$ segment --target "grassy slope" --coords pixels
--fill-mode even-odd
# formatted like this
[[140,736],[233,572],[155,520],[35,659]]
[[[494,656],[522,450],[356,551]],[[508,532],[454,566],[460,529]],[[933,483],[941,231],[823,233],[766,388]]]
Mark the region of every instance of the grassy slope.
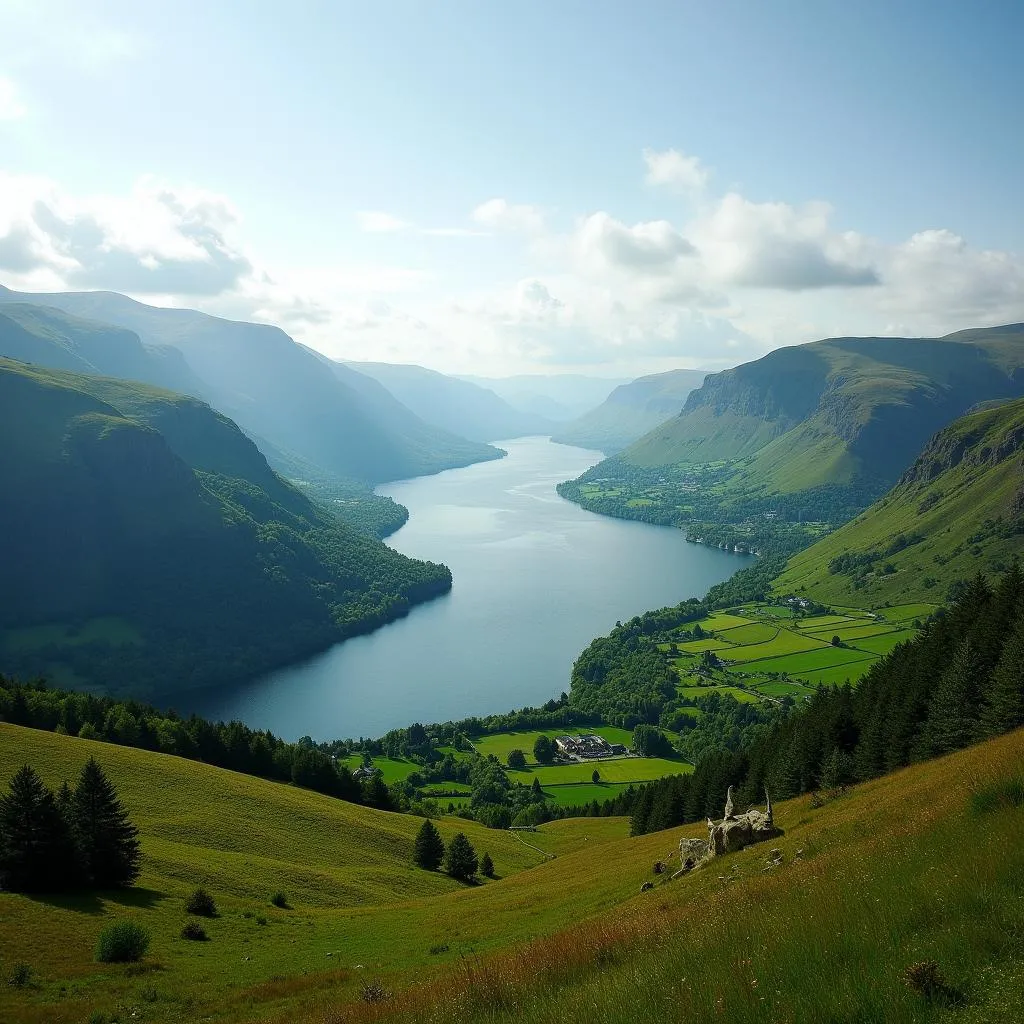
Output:
[[[820,601],[865,605],[920,600],[941,600],[949,583],[1019,555],[1024,547],[1024,535],[1015,532],[1005,536],[984,525],[986,520],[1002,520],[1007,526],[1020,525],[1024,472],[1020,448],[1024,437],[1024,400],[1016,400],[963,417],[934,438],[897,486],[855,520],[792,558],[776,585],[777,592],[807,591]],[[858,588],[852,575],[829,573],[829,561],[842,554],[885,550],[896,535],[921,532],[926,539],[879,560]],[[877,571],[890,562],[896,571],[887,575]]]
[[[143,831],[144,887],[113,900],[0,898],[0,958],[4,974],[18,960],[34,966],[39,989],[0,988],[0,1020],[78,1022],[94,1010],[153,1021],[266,1019],[323,1021],[351,1000],[359,1017],[380,1009],[424,1020],[477,1020],[506,1008],[510,1019],[553,1020],[556,1005],[572,1020],[617,1020],[664,1019],[664,999],[672,997],[674,1018],[701,1019],[717,997],[728,1004],[730,1020],[789,1019],[757,1016],[761,992],[776,1006],[831,1008],[813,1019],[852,1020],[857,1005],[888,1009],[858,1019],[910,1020],[917,1006],[898,975],[912,961],[935,957],[958,985],[1004,953],[1010,929],[1024,926],[1024,813],[1000,810],[979,821],[966,815],[969,791],[979,780],[1019,771],[1024,733],[857,787],[850,796],[813,811],[804,797],[778,807],[786,867],[763,875],[764,846],[724,859],[717,867],[638,896],[639,884],[693,826],[628,840],[621,819],[552,822],[522,839],[558,856],[549,862],[511,836],[460,822],[441,822],[442,832],[464,829],[478,848],[491,851],[503,880],[469,888],[407,866],[417,819],[375,812],[183,760],[0,725],[0,779],[28,760],[53,783],[70,774],[93,752],[106,766]],[[160,968],[142,975],[92,963],[91,949],[101,927],[126,915],[142,920],[155,935],[149,961]],[[191,944],[178,939],[184,894],[201,882],[217,897],[222,916],[209,923],[210,944]],[[360,986],[378,977],[392,991],[421,982],[429,986],[379,1008],[361,1004]],[[279,886],[291,895],[294,911],[267,908],[266,894]],[[242,913],[267,914],[265,928]],[[722,883],[737,865],[738,881]]]
[[983,399],[1018,396],[1021,388],[1011,377],[1012,370],[1024,363],[1024,327],[1020,326],[963,332],[943,339],[835,339],[773,352],[759,360],[710,377],[688,400],[682,414],[642,438],[620,455],[625,462],[644,467],[695,464],[751,458],[733,484],[776,492],[792,492],[827,483],[845,484],[861,474],[895,478],[930,434]]

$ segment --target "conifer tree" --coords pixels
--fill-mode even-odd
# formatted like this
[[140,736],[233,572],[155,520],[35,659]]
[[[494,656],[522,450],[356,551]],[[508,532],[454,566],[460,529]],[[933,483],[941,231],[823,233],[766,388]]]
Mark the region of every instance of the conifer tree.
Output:
[[480,871],[485,877],[492,878],[494,877],[494,864],[488,852],[484,852],[480,861]]
[[77,876],[74,847],[67,824],[59,810],[54,796],[31,767],[25,765],[13,776],[9,793],[0,798],[0,885],[14,891],[57,891],[67,888]]
[[941,678],[932,696],[923,733],[924,756],[939,755],[963,748],[976,739],[978,731],[977,710],[979,682],[983,672],[977,653],[970,639],[965,639],[957,645],[951,662]]
[[415,841],[414,848],[414,862],[419,866],[429,870],[436,870],[441,864],[445,855],[445,846],[442,838],[431,820],[427,818],[423,822]]
[[126,811],[118,798],[114,787],[95,760],[91,757],[84,767],[72,796],[73,831],[86,878],[98,888],[126,887],[135,881],[140,871],[140,851],[137,828],[130,822]]
[[444,861],[446,870],[452,877],[462,880],[467,880],[475,874],[478,868],[478,860],[475,851],[466,836],[460,832],[454,836],[448,846]]
[[995,736],[1024,724],[1024,615],[1018,621],[1003,649],[1001,657],[991,677],[982,711],[982,727],[985,734]]

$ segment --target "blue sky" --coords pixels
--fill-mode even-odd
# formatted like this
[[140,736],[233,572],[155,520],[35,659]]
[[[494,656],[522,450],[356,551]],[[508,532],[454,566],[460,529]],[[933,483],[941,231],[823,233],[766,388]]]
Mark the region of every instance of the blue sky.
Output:
[[1020,202],[1023,4],[1012,2],[762,2],[425,2],[153,3],[0,0],[0,282],[27,289],[104,287],[152,301],[273,322],[330,355],[418,362],[448,371],[490,373],[573,369],[619,376],[678,366],[721,366],[754,357],[772,347],[839,333],[941,333],[967,326],[1024,319],[1024,204]]

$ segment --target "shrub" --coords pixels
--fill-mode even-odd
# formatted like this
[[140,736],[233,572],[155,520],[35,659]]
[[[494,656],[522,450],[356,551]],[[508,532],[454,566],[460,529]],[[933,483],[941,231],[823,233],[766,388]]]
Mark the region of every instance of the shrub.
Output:
[[199,916],[209,917],[213,917],[217,914],[215,902],[211,895],[207,891],[202,888],[198,888],[188,897],[185,907],[187,913]]
[[32,968],[26,963],[22,962],[15,965],[8,980],[9,985],[18,988],[23,988],[30,985],[32,974]]
[[290,909],[285,893],[282,891],[277,891],[271,896],[270,901],[271,905],[280,909]]
[[266,917],[262,915],[256,916],[256,924],[259,926],[266,926],[268,922]]
[[909,988],[930,1003],[954,1003],[959,1001],[960,993],[947,983],[936,961],[925,961],[911,965],[904,971],[903,980]]
[[430,947],[429,952],[431,955],[435,955],[447,952],[450,948],[448,944],[436,944]]
[[391,998],[391,993],[384,988],[380,981],[375,981],[362,985],[360,994],[363,1001],[367,1003],[379,1003],[387,1001]]
[[106,963],[137,962],[144,956],[150,946],[150,933],[145,929],[132,921],[122,921],[108,926],[100,934],[95,958],[100,962]]
[[194,941],[208,941],[208,936],[203,927],[198,922],[190,921],[181,929],[181,938]]

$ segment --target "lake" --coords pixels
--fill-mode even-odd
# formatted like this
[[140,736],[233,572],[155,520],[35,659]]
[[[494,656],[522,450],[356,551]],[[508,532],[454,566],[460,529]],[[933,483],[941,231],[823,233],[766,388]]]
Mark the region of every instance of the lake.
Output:
[[606,633],[620,620],[703,593],[745,564],[745,557],[687,543],[679,530],[599,516],[560,498],[554,487],[600,461],[601,454],[533,437],[498,443],[509,452],[504,459],[379,487],[410,510],[409,522],[387,541],[406,555],[448,564],[455,580],[450,594],[413,609],[409,615],[370,634],[348,640],[319,655],[231,691],[206,694],[191,703],[199,714],[217,720],[238,719],[291,740],[307,734],[318,740],[379,736],[392,728],[500,712],[544,702],[569,688],[572,662],[593,638]]

